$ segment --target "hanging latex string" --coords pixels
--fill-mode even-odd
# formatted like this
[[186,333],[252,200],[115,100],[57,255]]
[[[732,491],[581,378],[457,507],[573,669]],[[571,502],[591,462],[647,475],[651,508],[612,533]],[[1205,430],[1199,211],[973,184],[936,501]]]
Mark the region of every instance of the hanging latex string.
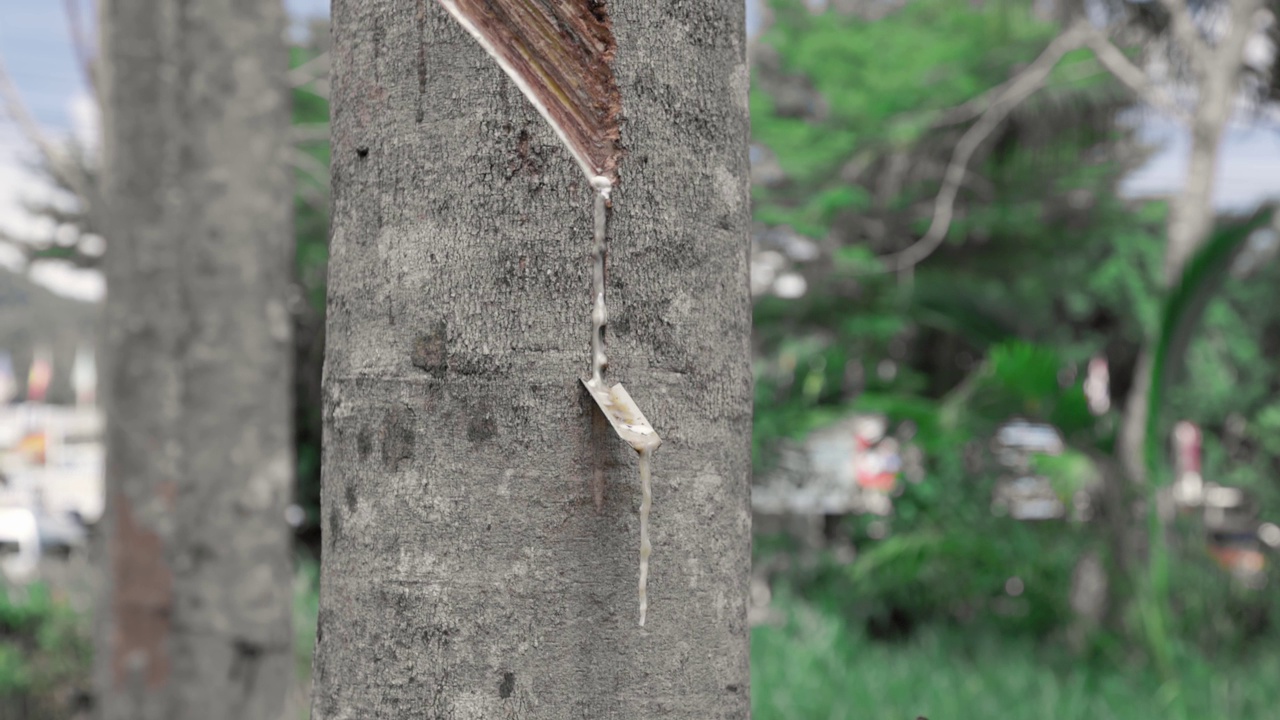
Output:
[[638,451],[642,498],[640,508],[640,554],[638,595],[639,599],[639,625],[644,627],[646,618],[648,602],[647,595],[648,563],[652,548],[649,539],[648,524],[652,501],[650,477],[650,448],[645,448]]
[[603,373],[607,365],[604,335],[608,314],[605,299],[605,276],[607,223],[610,204],[609,194],[612,188],[611,182],[603,176],[595,176],[590,183],[596,191],[594,202],[593,291],[592,334],[591,382],[603,388]]
[[[602,3],[546,3],[545,12],[525,13],[521,0],[488,0],[484,3],[438,0],[449,13],[479,43],[547,121],[583,171],[595,192],[590,379],[581,381],[618,435],[639,453],[642,494],[641,510],[640,625],[644,624],[647,608],[646,589],[649,557],[648,520],[651,504],[649,475],[650,455],[662,442],[622,384],[606,386],[603,376],[608,364],[604,334],[608,319],[605,295],[606,236],[611,204],[610,196],[621,157],[620,145],[621,97],[611,66],[616,47]],[[559,118],[574,117],[583,121],[565,125]],[[569,40],[575,52],[563,52]]]
[[[594,200],[593,293],[591,377],[588,385],[604,390],[603,374],[608,364],[604,335],[608,317],[605,295],[605,270],[607,250],[606,242],[608,216],[611,204],[609,196],[612,186],[606,177],[597,176],[591,180],[596,192]],[[647,613],[647,594],[648,562],[651,550],[648,532],[648,523],[652,502],[650,479],[650,447],[638,448],[642,498],[640,508],[640,555],[638,588],[639,608],[639,625],[644,626]],[[613,393],[607,393],[609,414],[626,413],[625,409],[620,408]],[[634,417],[627,417],[631,422],[624,423],[636,430]],[[652,432],[646,428],[641,428],[640,433]]]

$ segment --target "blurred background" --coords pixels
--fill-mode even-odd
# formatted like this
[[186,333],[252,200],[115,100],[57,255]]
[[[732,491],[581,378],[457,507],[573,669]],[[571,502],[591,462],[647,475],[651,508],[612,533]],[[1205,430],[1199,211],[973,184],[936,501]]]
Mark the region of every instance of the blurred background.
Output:
[[[753,706],[756,718],[1264,718],[1280,708],[1280,577],[1280,354],[1280,224],[1269,213],[1280,192],[1276,3],[1240,0],[1256,10],[1237,37],[1228,18],[1238,3],[1117,0],[750,0],[753,230],[751,282],[755,303],[754,562],[751,605]],[[97,266],[105,248],[68,177],[94,178],[99,169],[99,111],[87,70],[94,54],[93,2],[0,4],[0,575],[0,705],[27,708],[20,717],[71,718],[88,706],[90,654],[88,551],[103,508],[102,420],[97,401],[97,325],[104,288]],[[296,528],[297,697],[306,697],[317,590],[320,405],[328,206],[327,2],[290,0],[296,191],[295,338],[297,488],[287,519]],[[1165,259],[1171,242],[1193,249],[1172,268]]]

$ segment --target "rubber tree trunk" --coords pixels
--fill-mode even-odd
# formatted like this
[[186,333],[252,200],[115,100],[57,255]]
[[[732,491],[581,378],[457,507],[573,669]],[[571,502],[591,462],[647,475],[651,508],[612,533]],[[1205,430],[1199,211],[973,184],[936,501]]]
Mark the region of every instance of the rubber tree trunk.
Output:
[[229,0],[106,0],[101,12],[104,107],[104,181],[109,239],[105,265],[109,293],[105,312],[107,497],[104,534],[108,574],[101,598],[95,672],[99,717],[109,720],[279,720],[292,675],[290,535],[283,515],[292,484],[289,289],[292,242],[284,13],[279,0],[246,3]]
[[750,558],[749,481],[752,379],[749,356],[747,89],[743,3],[737,0],[690,3],[617,2],[606,5],[617,45],[614,69],[622,95],[624,148],[610,229],[608,278],[610,382],[622,381],[665,441],[655,454],[648,623],[637,626],[639,488],[636,455],[616,437],[578,381],[590,374],[592,190],[554,133],[481,48],[432,0],[337,0],[333,6],[333,211],[326,356],[322,579],[313,697],[315,720],[391,718],[744,718],[749,717],[747,595]]

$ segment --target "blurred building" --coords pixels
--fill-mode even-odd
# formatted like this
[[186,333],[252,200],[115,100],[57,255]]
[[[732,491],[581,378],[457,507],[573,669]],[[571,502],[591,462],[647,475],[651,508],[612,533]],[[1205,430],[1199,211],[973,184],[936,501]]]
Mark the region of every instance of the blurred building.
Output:
[[814,516],[865,513],[884,515],[891,510],[891,496],[897,492],[904,465],[899,440],[886,436],[887,420],[873,415],[856,415],[811,433],[800,446],[782,449],[777,466],[754,485],[752,498],[753,508],[758,515],[787,515]]
[[50,405],[42,403],[0,404],[0,571],[9,581],[24,582],[36,578],[46,560],[63,559],[85,551],[88,529],[101,518],[105,505],[103,423],[101,412],[93,402],[93,384],[82,363],[78,396],[83,401],[75,405]]

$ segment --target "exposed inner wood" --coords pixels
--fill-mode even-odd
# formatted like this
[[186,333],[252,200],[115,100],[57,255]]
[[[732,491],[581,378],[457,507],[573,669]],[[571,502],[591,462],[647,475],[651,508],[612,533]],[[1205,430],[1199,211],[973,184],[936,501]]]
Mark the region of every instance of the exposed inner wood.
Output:
[[620,153],[619,136],[621,97],[610,65],[616,48],[609,19],[601,0],[438,0],[480,42],[521,89],[559,135],[589,178],[600,175],[615,184]]

